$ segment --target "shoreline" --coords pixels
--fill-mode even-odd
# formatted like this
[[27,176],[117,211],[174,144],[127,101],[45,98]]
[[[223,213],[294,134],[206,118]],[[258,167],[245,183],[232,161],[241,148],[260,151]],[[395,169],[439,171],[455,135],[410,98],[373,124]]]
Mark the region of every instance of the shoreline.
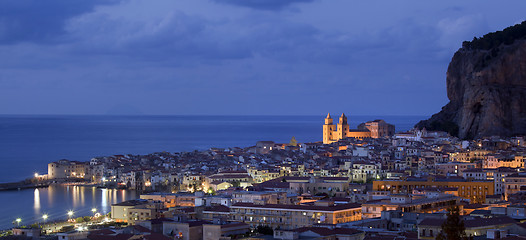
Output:
[[46,188],[52,185],[61,185],[68,186],[66,185],[79,186],[92,187],[103,188],[114,189],[110,187],[104,187],[99,184],[93,183],[89,183],[85,182],[81,179],[63,179],[43,180],[27,179],[20,181],[16,182],[0,183],[0,191],[11,191],[29,189]]

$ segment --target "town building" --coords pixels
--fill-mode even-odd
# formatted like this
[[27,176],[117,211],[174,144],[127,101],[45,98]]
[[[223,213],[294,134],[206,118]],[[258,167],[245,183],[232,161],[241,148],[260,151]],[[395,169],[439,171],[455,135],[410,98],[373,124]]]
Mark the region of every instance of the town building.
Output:
[[371,138],[380,138],[392,136],[395,134],[395,126],[391,124],[386,123],[384,120],[378,119],[377,120],[371,121],[366,122],[359,125],[357,129],[369,130],[371,133]]
[[190,240],[199,239],[203,239],[203,225],[211,223],[207,221],[186,221],[184,222],[163,222],[163,235],[172,237],[172,239]]
[[515,174],[507,175],[504,179],[504,184],[506,200],[511,195],[521,191],[526,191],[526,172],[520,172]]
[[52,162],[48,164],[48,179],[53,179],[76,178],[84,178],[87,171],[87,167],[89,167],[89,163],[85,162],[71,161],[63,159],[56,162]]
[[261,154],[267,154],[275,148],[275,142],[271,141],[258,141],[256,144],[256,150],[255,148],[256,153]]
[[202,239],[205,240],[229,239],[231,239],[231,236],[241,235],[245,234],[250,231],[250,227],[248,224],[240,222],[229,222],[219,221],[215,218],[214,224],[203,224],[203,234]]
[[163,204],[160,202],[151,201],[140,199],[138,200],[131,200],[111,205],[111,218],[118,222],[128,222],[133,223],[136,221],[141,221],[160,217],[160,211],[163,207]]
[[473,203],[485,203],[485,199],[486,195],[494,195],[494,181],[469,181],[465,179],[451,178],[452,179],[447,178],[443,179],[439,178],[431,178],[425,179],[413,178],[409,178],[405,180],[391,180],[383,181],[385,180],[373,181],[373,191],[386,191],[394,194],[403,193],[411,193],[416,188],[423,188],[427,187],[438,188],[458,188],[458,196],[469,200]]
[[365,232],[349,228],[337,228],[315,227],[304,227],[290,230],[275,230],[273,235],[274,239],[288,240],[303,239],[315,240],[322,239],[329,239],[362,240],[365,238]]
[[163,203],[165,208],[178,207],[191,207],[195,206],[195,201],[199,196],[204,194],[202,192],[193,194],[194,193],[157,193],[141,194],[139,199],[154,201]]
[[250,203],[236,203],[231,206],[231,220],[235,221],[249,223],[253,228],[260,225],[269,226],[273,228],[290,229],[313,226],[315,224],[335,224],[361,220],[362,216],[361,211],[361,205],[353,203],[336,205],[331,202],[316,201],[313,205],[294,205],[272,204],[259,205]]
[[456,176],[462,176],[463,171],[472,169],[476,168],[476,164],[475,163],[463,162],[449,162],[447,163],[442,163],[436,164],[436,170],[438,174]]
[[346,195],[349,189],[349,183],[350,181],[348,177],[317,177],[319,178],[311,177],[289,177],[284,179],[289,182],[290,192],[300,194],[307,193],[311,194],[315,194],[324,193],[330,196],[339,195]]
[[[509,217],[493,217],[491,218],[472,218],[464,220],[465,232],[468,237],[481,237],[485,235],[487,236],[495,234],[495,229],[499,230],[498,235],[505,237],[517,222]],[[425,219],[418,224],[418,235],[419,239],[435,239],[442,229],[442,224],[446,219],[430,219]]]
[[439,194],[435,192],[429,192],[422,196],[417,196],[409,194],[392,194],[389,199],[384,199],[368,202],[362,204],[362,216],[364,219],[381,217],[383,211],[388,211],[415,212],[420,213],[432,213],[442,211],[446,211],[450,208],[459,204],[461,198],[448,194]]

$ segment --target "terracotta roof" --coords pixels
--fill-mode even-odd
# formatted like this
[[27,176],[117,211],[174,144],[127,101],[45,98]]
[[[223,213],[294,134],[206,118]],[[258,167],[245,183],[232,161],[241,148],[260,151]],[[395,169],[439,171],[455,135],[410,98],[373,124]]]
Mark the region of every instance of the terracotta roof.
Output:
[[217,206],[206,207],[204,210],[204,211],[213,212],[230,212],[230,208],[226,206],[222,205],[215,205]]
[[249,227],[249,225],[245,223],[241,222],[232,222],[232,223],[221,225],[221,228],[224,229],[232,228],[234,227],[245,226]]
[[150,240],[172,240],[172,238],[171,238],[159,233],[152,233],[149,235],[143,235],[143,239]]
[[236,203],[232,205],[232,208],[237,207],[260,208],[270,208],[279,209],[300,210],[304,210],[327,211],[337,211],[357,208],[361,208],[361,204],[353,203],[336,205],[332,206],[315,206],[295,205],[275,204],[255,205],[257,204],[247,203]]
[[501,238],[499,239],[506,240],[525,240],[526,238],[526,236],[510,236]]
[[163,218],[156,218],[158,219],[153,219],[149,220],[151,221],[151,224],[162,224],[164,222],[171,222],[175,221],[173,219]]
[[464,206],[464,209],[476,209],[488,207],[485,205],[477,203],[474,203],[476,204],[468,204]]
[[88,239],[93,240],[127,240],[133,237],[135,235],[131,234],[126,234],[108,235],[103,235],[93,234],[89,234],[87,237]]
[[447,219],[430,218],[425,218],[425,219],[421,221],[418,225],[419,226],[442,226],[442,222],[443,224],[446,220]]
[[[504,225],[517,223],[516,221],[508,217],[503,217],[481,218],[477,218],[469,220],[464,220],[464,224],[466,228],[472,228],[489,226],[500,225]],[[426,218],[417,225],[422,226],[441,226],[445,219],[438,219]]]
[[223,171],[225,172],[220,172],[217,174],[227,174],[225,173],[234,174],[247,174],[247,172],[245,171]]
[[189,213],[195,212],[195,207],[186,207],[184,208],[183,208],[177,209],[182,212]]
[[254,186],[254,187],[258,189],[271,188],[277,188],[288,189],[290,186],[290,182],[272,181],[268,181],[261,183]]
[[151,230],[143,226],[137,225],[133,225],[132,227],[133,229],[138,231],[140,232],[147,233],[151,232]]
[[478,218],[471,220],[466,220],[465,223],[465,228],[474,227],[492,226],[495,225],[512,224],[517,223],[517,222],[511,218],[504,216],[503,217],[483,218]]
[[303,233],[301,232],[311,231],[322,236],[341,235],[352,235],[360,233],[362,233],[363,232],[358,230],[347,228],[336,228],[332,229],[320,227],[303,227],[301,228],[295,229],[292,231]]
[[347,181],[350,179],[346,177],[321,177],[319,178],[323,180],[334,181]]
[[135,206],[145,204],[147,203],[147,200],[144,200],[141,199],[137,200],[133,200],[125,201],[120,203],[114,204],[111,205],[113,206]]
[[241,175],[243,174],[227,174],[216,176],[210,176],[211,179],[217,179],[232,178],[230,179],[237,178],[251,178],[250,175],[249,175],[245,173],[245,174]]
[[100,229],[102,230],[98,230],[90,231],[90,234],[103,235],[108,235],[115,234],[115,232],[109,229]]
[[200,226],[204,224],[210,224],[210,222],[206,221],[187,221],[189,222],[185,222],[189,224],[189,227]]

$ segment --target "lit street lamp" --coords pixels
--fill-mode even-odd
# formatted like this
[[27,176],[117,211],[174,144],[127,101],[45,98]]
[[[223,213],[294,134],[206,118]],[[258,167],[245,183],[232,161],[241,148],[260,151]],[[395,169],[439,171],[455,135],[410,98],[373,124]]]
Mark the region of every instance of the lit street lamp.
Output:
[[46,219],[47,221],[48,215],[47,214],[44,214],[42,217],[45,223]]
[[70,210],[70,211],[67,212],[68,217],[71,219],[74,213],[74,212]]
[[93,213],[94,215],[96,213],[97,209],[96,208],[92,208],[91,210]]
[[21,221],[22,221],[21,218],[17,218],[15,221],[17,222],[17,226],[19,226]]

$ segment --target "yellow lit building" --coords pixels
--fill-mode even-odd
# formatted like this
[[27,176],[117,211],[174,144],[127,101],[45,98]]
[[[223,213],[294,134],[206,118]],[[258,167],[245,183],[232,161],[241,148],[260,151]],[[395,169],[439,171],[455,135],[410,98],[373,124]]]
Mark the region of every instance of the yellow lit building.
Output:
[[163,203],[165,208],[176,207],[194,207],[195,205],[195,199],[197,198],[194,194],[174,193],[150,193],[148,194],[142,194],[140,195],[140,199],[152,201],[155,201]]
[[377,120],[371,121],[364,123],[357,127],[360,129],[368,129],[371,133],[371,137],[374,138],[381,138],[387,136],[393,136],[395,133],[395,126],[391,124],[386,123],[384,120],[378,119]]
[[74,178],[85,178],[86,173],[89,168],[89,163],[83,162],[74,161],[70,161],[65,159],[63,159],[56,162],[52,162],[48,164],[48,178],[51,179]]
[[[254,182],[256,183],[260,183],[274,179],[284,176],[284,173],[280,171],[275,171],[267,169],[257,169],[253,167],[252,167],[248,169],[248,174],[252,177]],[[302,166],[304,169],[304,165],[299,165]]]
[[349,126],[347,122],[347,117],[342,113],[339,119],[339,123],[336,125],[333,124],[333,120],[329,113],[325,119],[325,123],[323,126],[323,144],[329,144],[345,138],[370,138],[372,133],[368,130],[349,129]]
[[469,181],[458,179],[445,180],[431,179],[416,179],[414,180],[403,180],[373,181],[373,191],[387,191],[394,194],[407,193],[411,193],[416,188],[424,188],[428,187],[437,188],[458,188],[458,196],[469,200],[473,203],[485,203],[486,195],[494,195],[494,181]]

